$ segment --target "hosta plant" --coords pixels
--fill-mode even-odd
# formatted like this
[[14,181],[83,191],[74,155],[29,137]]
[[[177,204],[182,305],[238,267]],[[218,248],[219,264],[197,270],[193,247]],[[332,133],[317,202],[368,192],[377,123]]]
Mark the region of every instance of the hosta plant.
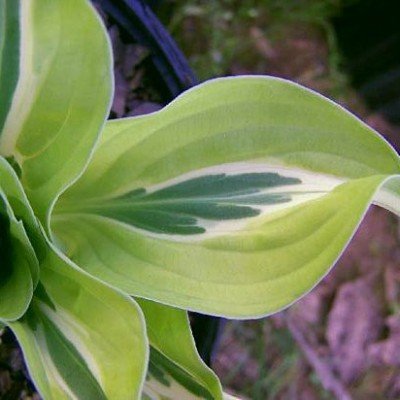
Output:
[[113,90],[111,49],[106,31],[88,0],[0,0],[0,319],[17,335],[32,379],[44,399],[116,399],[171,400],[232,398],[222,392],[217,377],[201,362],[194,346],[185,309],[239,319],[266,316],[287,306],[311,289],[327,273],[344,249],[372,202],[400,215],[400,158],[383,138],[344,109],[320,95],[287,81],[268,77],[238,77],[213,80],[188,91],[159,112],[146,116],[106,122]]

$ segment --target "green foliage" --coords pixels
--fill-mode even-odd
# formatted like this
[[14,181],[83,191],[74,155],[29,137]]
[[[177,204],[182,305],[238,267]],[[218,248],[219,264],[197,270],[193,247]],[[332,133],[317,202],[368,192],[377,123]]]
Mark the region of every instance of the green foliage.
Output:
[[[0,321],[14,332],[23,350],[31,377],[44,399],[234,399],[223,392],[215,374],[203,364],[196,352],[185,309],[238,318],[260,317],[281,310],[306,293],[323,277],[341,254],[372,201],[400,215],[400,158],[384,139],[345,110],[320,95],[292,83],[271,77],[238,77],[210,81],[187,92],[157,114],[106,123],[113,86],[109,42],[97,14],[86,0],[40,0],[30,1],[0,0],[0,83],[1,91],[0,178]],[[16,71],[15,79],[6,79],[9,70]]]

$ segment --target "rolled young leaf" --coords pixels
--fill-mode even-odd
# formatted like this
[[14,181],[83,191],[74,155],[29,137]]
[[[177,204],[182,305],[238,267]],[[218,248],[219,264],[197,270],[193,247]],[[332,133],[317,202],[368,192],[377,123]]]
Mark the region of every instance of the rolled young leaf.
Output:
[[15,320],[22,316],[28,307],[33,295],[33,291],[38,281],[39,270],[38,261],[19,214],[19,206],[14,210],[15,200],[15,193],[14,188],[19,185],[18,179],[13,170],[4,159],[0,157],[0,320]]
[[150,361],[142,398],[148,400],[191,400],[199,399],[222,400],[221,386],[218,379],[211,369],[207,367],[198,355],[190,329],[187,312],[142,299],[137,299],[138,303],[144,313],[150,345]]
[[123,400],[140,398],[148,357],[147,340],[142,313],[133,300],[97,281],[77,269],[66,259],[49,249],[47,257],[41,265],[41,282],[35,292],[34,299],[26,315],[20,321],[8,323],[21,345],[30,375],[44,400],[80,399],[85,400],[118,399]]
[[21,171],[23,185],[36,213],[45,225],[46,215],[56,196],[80,174],[88,160],[108,112],[113,87],[110,46],[103,26],[89,2],[85,0],[51,1],[44,0],[1,0],[0,5],[0,110],[0,154],[12,160]]
[[213,80],[188,91],[158,113],[108,123],[101,142],[87,171],[60,199],[55,209],[52,222],[53,231],[69,256],[90,273],[133,295],[196,311],[239,318],[264,316],[283,308],[311,289],[326,273],[343,251],[375,196],[378,203],[392,210],[399,209],[400,158],[383,138],[344,109],[320,95],[287,81],[269,77],[237,77]]
[[[0,157],[0,180],[2,189],[7,197],[7,200],[16,218],[25,230],[37,258],[40,263],[47,253],[47,246],[45,238],[42,233],[39,222],[35,216],[16,173],[9,163],[2,157]],[[36,261],[36,265],[32,265],[31,272],[35,288],[39,280],[39,267]]]
[[32,275],[37,269],[38,263],[23,226],[14,216],[5,196],[0,188],[0,320],[14,320],[20,318],[26,311],[32,298],[34,284]]

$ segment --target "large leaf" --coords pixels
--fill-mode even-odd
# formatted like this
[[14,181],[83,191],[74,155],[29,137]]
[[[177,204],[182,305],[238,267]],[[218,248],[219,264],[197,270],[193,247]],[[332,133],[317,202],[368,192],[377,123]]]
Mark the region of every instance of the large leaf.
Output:
[[39,268],[37,259],[19,214],[14,214],[19,210],[12,210],[15,203],[15,193],[14,188],[19,186],[18,179],[14,172],[4,159],[0,158],[0,320],[14,320],[21,317],[28,307],[32,297],[34,288],[38,282]]
[[150,357],[149,368],[144,388],[143,399],[160,400],[192,399],[221,400],[222,396],[221,387],[217,377],[203,362],[197,353],[191,332],[186,312],[142,299],[137,300],[144,313],[150,345]]
[[49,250],[48,254],[41,266],[41,281],[35,293],[33,302],[27,313],[21,320],[8,324],[15,334],[21,346],[32,378],[44,399],[58,400],[65,399],[99,400],[104,399],[136,399],[140,397],[147,363],[147,341],[142,314],[133,300],[86,275],[57,253]]
[[343,251],[375,195],[377,203],[393,210],[400,210],[399,157],[383,138],[345,110],[322,96],[287,81],[265,77],[238,77],[215,80],[192,89],[161,111],[152,115],[108,123],[101,143],[87,171],[61,198],[55,209],[53,221],[54,232],[70,256],[87,271],[133,295],[156,300],[167,304],[208,313],[236,317],[262,316],[283,308],[313,287],[326,273]]
[[0,38],[0,98],[1,102],[0,121],[0,153],[18,163],[21,170],[23,185],[37,215],[45,224],[46,215],[57,195],[80,174],[88,160],[108,112],[112,88],[112,76],[110,48],[104,29],[96,13],[87,0],[50,1],[46,0],[5,0],[0,3],[0,32],[6,33]]

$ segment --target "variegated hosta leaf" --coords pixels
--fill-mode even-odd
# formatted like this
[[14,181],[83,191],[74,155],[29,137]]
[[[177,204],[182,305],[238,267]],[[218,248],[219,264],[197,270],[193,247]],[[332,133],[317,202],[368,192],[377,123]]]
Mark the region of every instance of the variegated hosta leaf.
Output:
[[262,316],[285,307],[314,286],[326,273],[341,254],[375,196],[377,203],[393,211],[400,211],[400,160],[394,150],[375,132],[345,110],[320,95],[289,82],[269,77],[237,77],[214,80],[188,91],[163,110],[151,115],[108,123],[100,145],[87,171],[59,200],[53,216],[53,231],[69,255],[81,266],[91,273],[131,294],[176,306],[208,313],[236,317]]
[[6,161],[0,157],[0,320],[14,320],[20,317],[26,311],[32,298],[33,291],[38,281],[38,262],[22,222],[19,218],[19,215],[15,215],[10,202],[14,202],[14,193],[13,188],[18,182],[14,172],[8,165]]
[[15,334],[23,350],[30,374],[36,386],[45,400],[78,399],[86,400],[117,399],[123,400],[140,398],[147,362],[147,340],[142,313],[133,300],[86,275],[53,251],[50,251],[41,266],[41,281],[35,293],[33,301],[26,315],[17,322],[7,323]]
[[86,164],[101,128],[107,115],[112,88],[110,47],[104,29],[90,3],[85,0],[51,1],[44,0],[0,0],[0,154],[17,163],[22,175],[23,185],[36,213],[45,225],[46,214],[58,193],[74,180]]
[[146,320],[147,331],[151,347],[149,367],[142,398],[144,400],[191,400],[199,399],[222,400],[221,387],[217,377],[201,360],[197,352],[190,329],[187,312],[145,300],[138,299]]

